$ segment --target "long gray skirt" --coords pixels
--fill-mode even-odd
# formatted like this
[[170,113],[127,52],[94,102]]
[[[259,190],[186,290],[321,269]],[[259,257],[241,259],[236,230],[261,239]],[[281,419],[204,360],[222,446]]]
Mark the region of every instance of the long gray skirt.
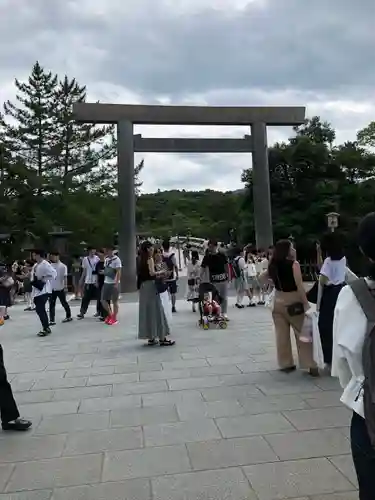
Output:
[[152,340],[157,338],[162,341],[170,334],[170,330],[162,303],[156,289],[155,282],[153,281],[146,281],[141,284],[139,292],[139,313],[138,338]]

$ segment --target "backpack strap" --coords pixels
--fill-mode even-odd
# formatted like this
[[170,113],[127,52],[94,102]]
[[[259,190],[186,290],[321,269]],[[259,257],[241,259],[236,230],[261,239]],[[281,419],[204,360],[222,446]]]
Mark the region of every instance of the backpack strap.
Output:
[[371,331],[375,326],[375,298],[368,286],[366,281],[364,278],[360,278],[350,283],[349,287],[350,286],[362,309],[367,319],[369,327],[367,328]]

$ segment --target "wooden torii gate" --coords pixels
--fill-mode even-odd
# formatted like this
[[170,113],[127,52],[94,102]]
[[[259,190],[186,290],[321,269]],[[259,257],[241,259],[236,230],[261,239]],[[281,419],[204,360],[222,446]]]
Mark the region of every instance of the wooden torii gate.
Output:
[[[267,126],[294,126],[303,124],[305,119],[305,107],[230,107],[184,106],[132,105],[92,103],[76,103],[73,107],[75,119],[80,123],[116,124],[118,141],[118,194],[120,202],[120,216],[119,237],[120,255],[123,264],[122,285],[122,292],[132,292],[136,290],[136,231],[134,177],[134,152],[183,153],[252,153],[253,161],[253,187],[256,242],[258,248],[268,248],[273,242],[272,219],[268,161]],[[144,138],[140,135],[133,135],[134,124],[171,125],[199,125],[248,126],[252,134],[239,139],[205,138]]]

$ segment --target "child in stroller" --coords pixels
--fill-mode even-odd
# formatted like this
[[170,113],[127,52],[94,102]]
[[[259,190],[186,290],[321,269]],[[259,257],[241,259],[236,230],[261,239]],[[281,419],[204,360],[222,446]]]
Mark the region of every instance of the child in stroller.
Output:
[[210,328],[210,323],[222,329],[227,328],[227,323],[221,312],[221,298],[215,286],[210,283],[202,283],[199,287],[199,296],[198,300],[200,317],[198,324],[202,328],[206,330]]

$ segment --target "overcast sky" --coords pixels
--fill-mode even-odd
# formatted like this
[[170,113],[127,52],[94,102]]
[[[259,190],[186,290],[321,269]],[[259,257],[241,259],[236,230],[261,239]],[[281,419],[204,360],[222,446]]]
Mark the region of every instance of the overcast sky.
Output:
[[[0,0],[0,101],[14,97],[14,78],[26,79],[36,59],[47,69],[77,78],[80,83],[87,85],[89,100],[116,103],[242,105],[306,105],[309,117],[318,114],[336,128],[339,141],[354,139],[356,131],[375,119],[375,71],[374,58],[375,36],[375,0],[209,0]],[[169,155],[147,154],[142,176],[144,192],[160,189],[237,189],[242,187],[240,177],[242,169],[251,165],[250,155]],[[249,132],[246,128],[196,127],[162,127],[146,126],[135,130],[145,136],[240,137]],[[282,140],[291,134],[290,129],[269,129],[269,141]]]

